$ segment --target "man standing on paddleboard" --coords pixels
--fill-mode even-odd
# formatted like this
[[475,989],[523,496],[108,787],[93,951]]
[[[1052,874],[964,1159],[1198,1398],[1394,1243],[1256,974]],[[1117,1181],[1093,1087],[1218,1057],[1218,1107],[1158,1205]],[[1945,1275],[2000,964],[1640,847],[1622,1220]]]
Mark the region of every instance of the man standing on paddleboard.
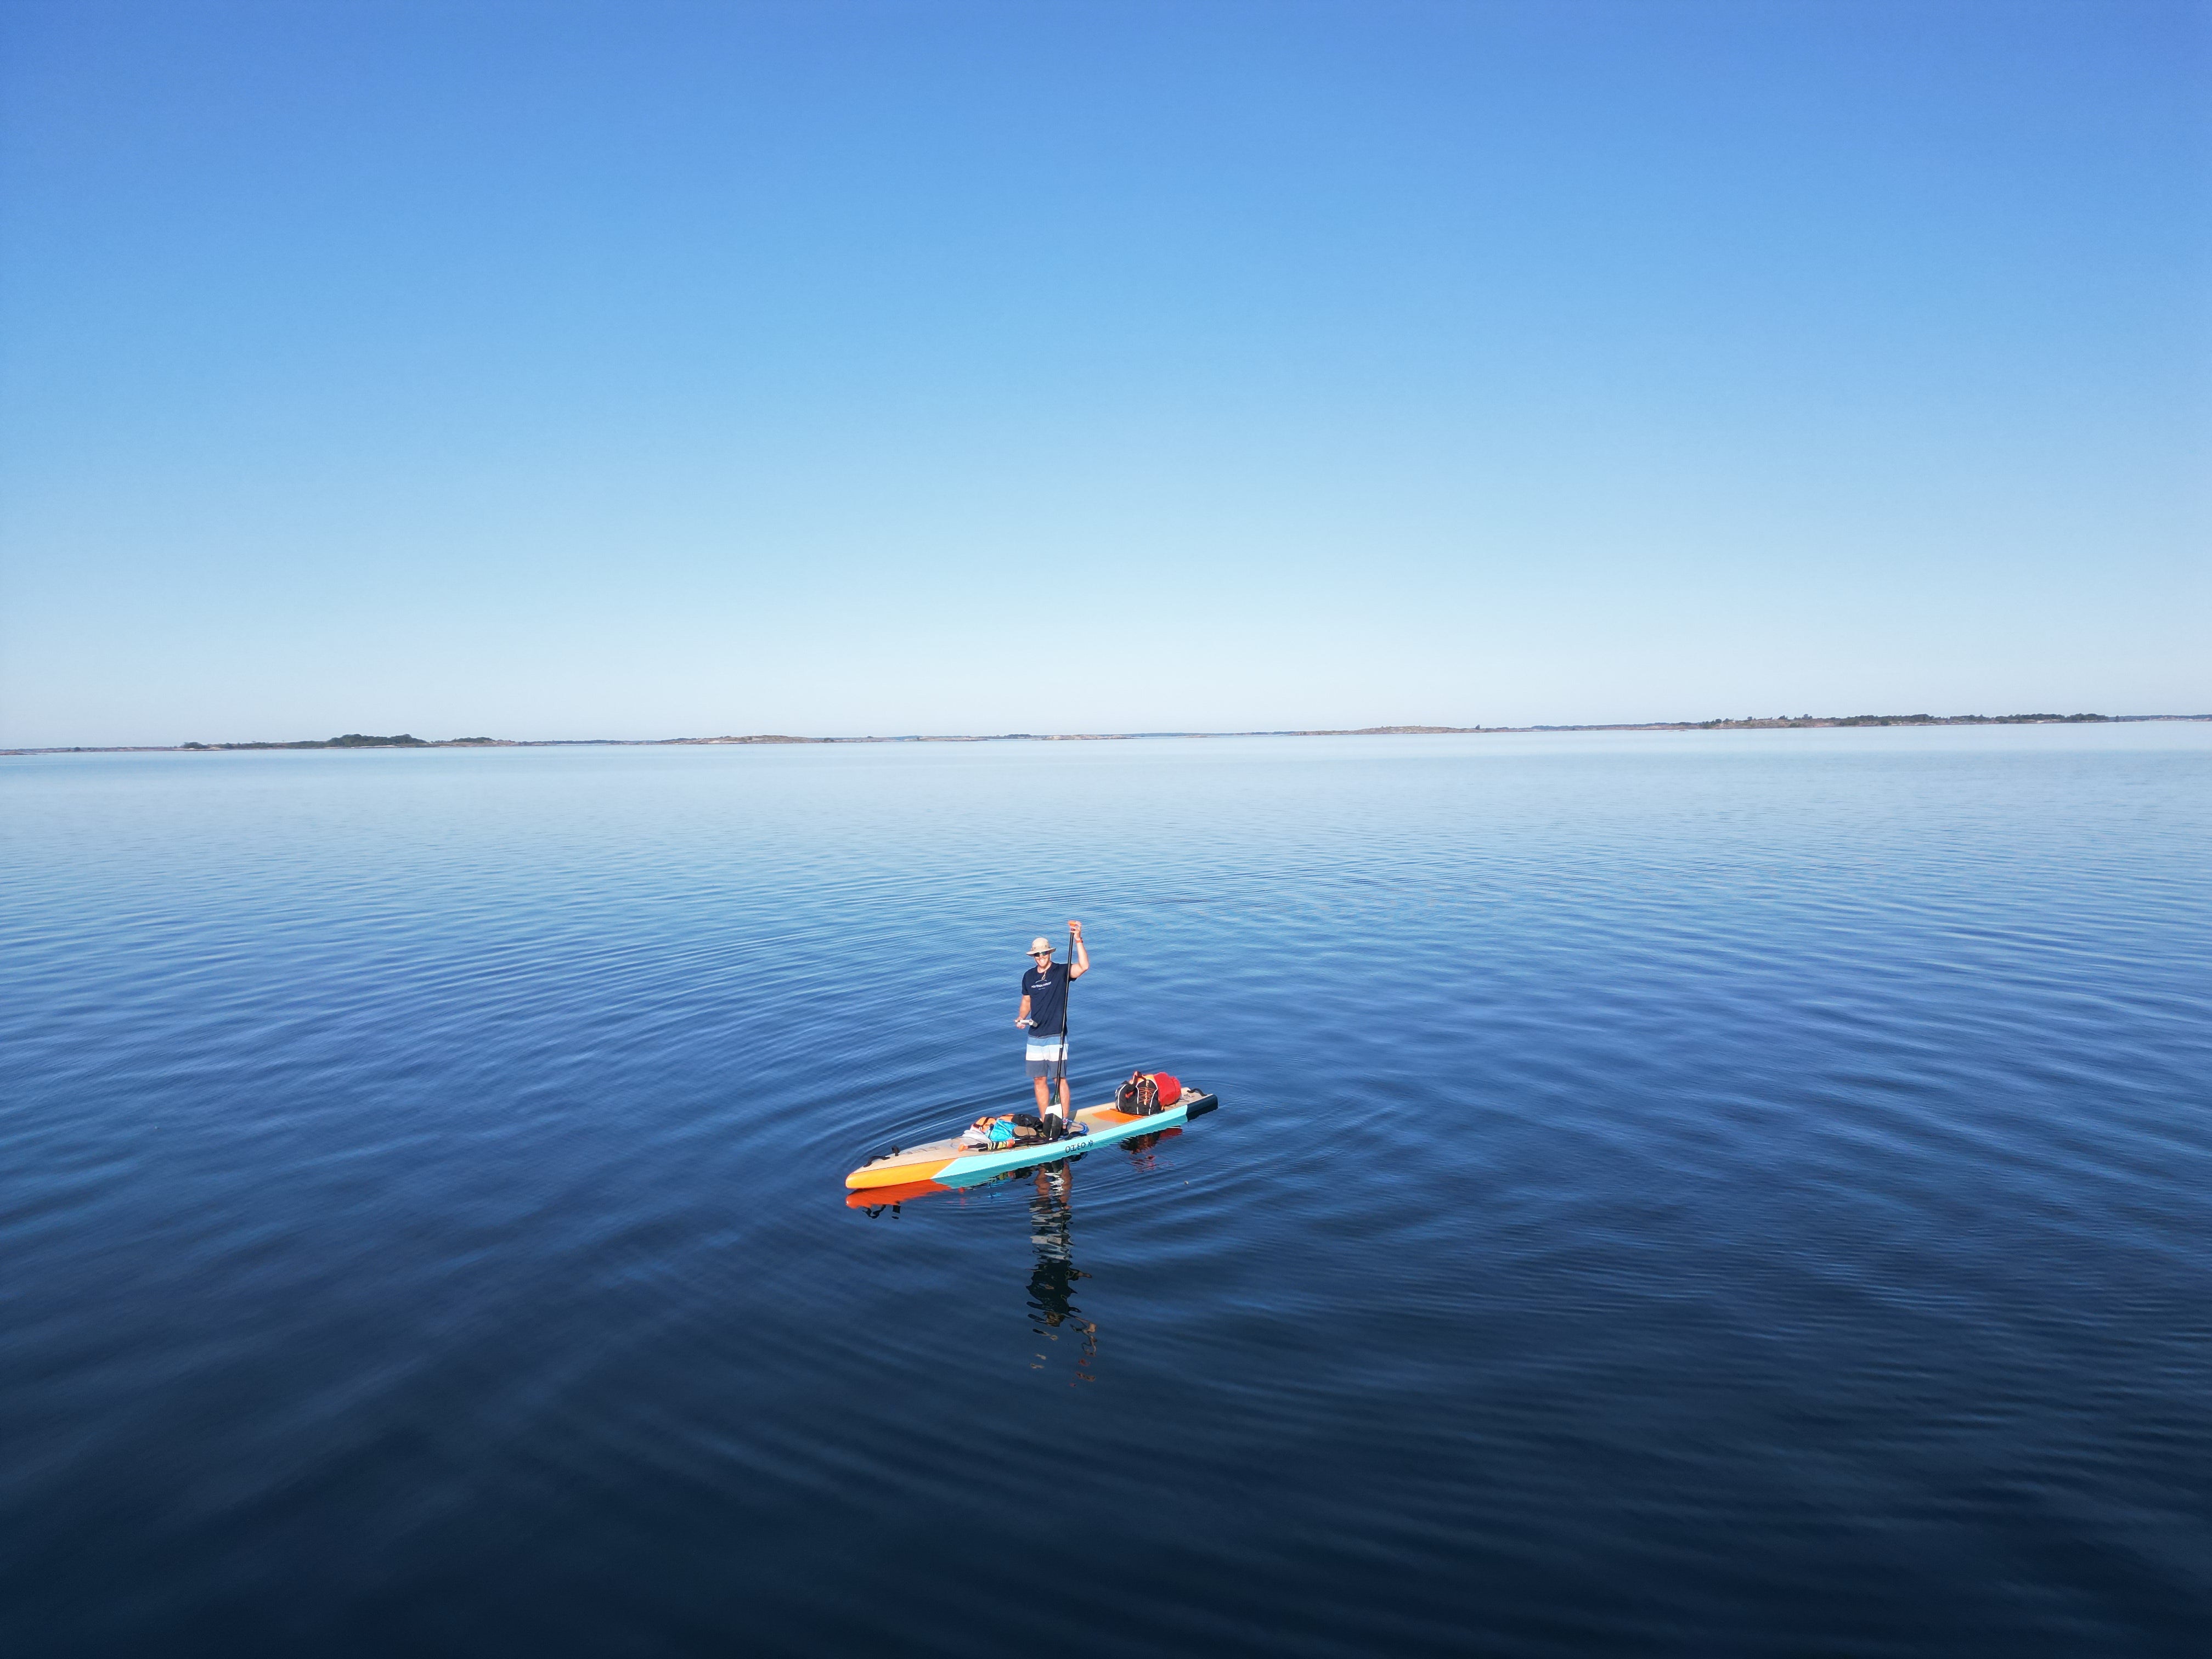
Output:
[[1053,962],[1054,945],[1042,936],[1034,939],[1030,952],[1034,966],[1022,976],[1022,997],[1016,1024],[1028,1032],[1027,1066],[1033,1083],[1040,1119],[1051,1116],[1050,1085],[1056,1078],[1059,1086],[1058,1128],[1063,1131],[1073,1115],[1066,1071],[1067,995],[1070,981],[1087,972],[1090,966],[1079,921],[1068,922],[1074,959],[1073,965]]

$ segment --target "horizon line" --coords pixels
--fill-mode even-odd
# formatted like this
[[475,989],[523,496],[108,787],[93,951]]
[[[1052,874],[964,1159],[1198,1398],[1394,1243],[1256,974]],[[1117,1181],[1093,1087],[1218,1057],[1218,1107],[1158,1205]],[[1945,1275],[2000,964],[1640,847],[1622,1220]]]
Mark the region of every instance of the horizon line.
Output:
[[1591,732],[1761,730],[1954,726],[2212,722],[2212,714],[2103,714],[2037,713],[2002,715],[1869,714],[1513,726],[1390,725],[1354,728],[1286,728],[1229,731],[1167,731],[1055,733],[921,734],[813,737],[770,733],[678,738],[474,738],[422,739],[406,732],[379,737],[354,732],[327,739],[262,740],[167,744],[29,745],[0,748],[0,757],[84,753],[201,753],[370,749],[626,746],[826,745],[841,744],[1116,741],[1161,738],[1463,735],[1498,735]]

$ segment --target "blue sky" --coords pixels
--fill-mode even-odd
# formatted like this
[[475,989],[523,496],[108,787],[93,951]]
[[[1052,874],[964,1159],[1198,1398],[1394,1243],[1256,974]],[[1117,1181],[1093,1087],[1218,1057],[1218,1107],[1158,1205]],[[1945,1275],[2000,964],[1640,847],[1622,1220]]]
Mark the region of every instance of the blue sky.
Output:
[[1099,0],[750,3],[15,3],[0,21],[0,741],[29,745],[287,738],[357,730],[515,737],[1169,729],[1587,721],[1801,713],[2212,710],[2212,7],[2159,3],[1433,3]]

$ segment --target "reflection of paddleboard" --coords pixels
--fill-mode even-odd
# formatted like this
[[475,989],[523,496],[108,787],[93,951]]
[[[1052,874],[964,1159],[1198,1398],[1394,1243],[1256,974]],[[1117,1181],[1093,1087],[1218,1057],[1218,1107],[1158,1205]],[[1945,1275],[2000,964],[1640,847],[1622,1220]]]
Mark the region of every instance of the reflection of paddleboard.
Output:
[[848,1188],[863,1189],[931,1182],[951,1186],[968,1185],[996,1175],[1076,1156],[1091,1147],[1176,1127],[1217,1108],[1218,1099],[1185,1086],[1179,1103],[1145,1116],[1121,1112],[1110,1103],[1079,1109],[1075,1115],[1086,1133],[1072,1134],[1060,1140],[983,1148],[970,1147],[957,1138],[903,1149],[871,1161],[846,1177]]
[[874,1208],[887,1205],[896,1206],[929,1194],[959,1190],[934,1181],[917,1181],[900,1183],[891,1187],[872,1187],[848,1193],[845,1203],[847,1208]]

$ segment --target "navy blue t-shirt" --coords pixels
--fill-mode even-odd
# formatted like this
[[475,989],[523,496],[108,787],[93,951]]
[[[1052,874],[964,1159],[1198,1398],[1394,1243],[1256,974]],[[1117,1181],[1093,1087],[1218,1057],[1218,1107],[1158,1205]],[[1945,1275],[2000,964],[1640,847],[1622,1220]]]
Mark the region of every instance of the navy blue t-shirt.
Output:
[[1028,1033],[1036,1037],[1059,1037],[1065,1030],[1069,964],[1055,962],[1042,970],[1033,966],[1022,977],[1022,994],[1030,1000],[1031,1022]]

